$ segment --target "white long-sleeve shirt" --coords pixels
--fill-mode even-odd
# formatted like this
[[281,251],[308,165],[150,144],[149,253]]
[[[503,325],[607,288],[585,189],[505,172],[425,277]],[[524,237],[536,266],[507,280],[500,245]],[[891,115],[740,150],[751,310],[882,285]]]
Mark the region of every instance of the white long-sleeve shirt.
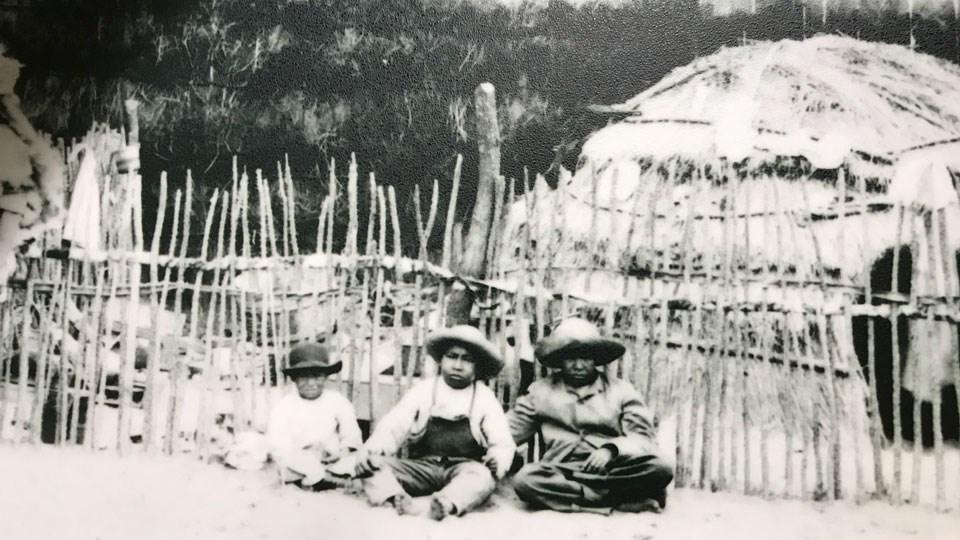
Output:
[[[415,384],[378,424],[365,445],[366,450],[373,454],[391,455],[397,453],[410,439],[412,435],[422,433],[430,416],[450,419],[466,416],[470,413],[470,405],[474,390],[472,385],[462,389],[455,389],[447,385],[442,378],[429,378]],[[509,469],[516,448],[502,407],[492,390],[483,383],[477,383],[472,412],[469,417],[471,432],[475,439],[497,463],[497,477],[502,478]],[[434,386],[437,394],[434,399]]]
[[361,447],[362,439],[353,406],[343,395],[334,390],[327,388],[316,400],[308,400],[301,398],[295,390],[283,396],[275,405],[270,414],[266,438],[271,454],[276,455],[310,448],[321,451],[325,455],[336,458]]

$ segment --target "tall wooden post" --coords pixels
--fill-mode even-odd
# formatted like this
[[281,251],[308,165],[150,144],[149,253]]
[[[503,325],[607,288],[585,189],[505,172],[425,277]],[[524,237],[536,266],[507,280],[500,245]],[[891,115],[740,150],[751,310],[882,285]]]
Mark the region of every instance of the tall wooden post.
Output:
[[[481,83],[475,91],[476,126],[479,156],[477,194],[468,233],[457,269],[461,275],[483,277],[486,267],[486,247],[490,234],[495,183],[500,176],[500,134],[496,111],[495,87],[489,83]],[[469,321],[470,311],[474,300],[472,291],[467,290],[453,291],[448,305],[447,316],[448,325],[463,324]]]

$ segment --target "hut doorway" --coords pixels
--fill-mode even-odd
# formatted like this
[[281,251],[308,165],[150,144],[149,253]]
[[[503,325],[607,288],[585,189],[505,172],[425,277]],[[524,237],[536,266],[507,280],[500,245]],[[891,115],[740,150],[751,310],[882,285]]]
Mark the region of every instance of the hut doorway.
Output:
[[[877,390],[879,413],[884,435],[888,440],[894,437],[894,391],[899,391],[900,403],[901,434],[904,440],[914,441],[913,407],[916,399],[914,393],[903,385],[898,390],[893,387],[893,364],[894,328],[888,318],[874,318],[874,339],[876,374],[869,373],[867,344],[868,336],[868,323],[866,317],[855,317],[853,323],[853,334],[855,350],[868,381]],[[947,384],[940,387],[941,409],[941,428],[945,441],[960,442],[960,418],[957,407],[957,390],[955,384]],[[894,248],[888,249],[872,266],[870,278],[872,291],[883,292],[893,290]],[[912,253],[908,247],[900,247],[897,268],[899,293],[910,294],[912,284]],[[907,317],[900,316],[896,324],[901,362],[900,369],[900,381],[904,381],[910,346],[911,330]],[[933,411],[931,401],[922,401],[921,406],[921,434],[923,446],[933,446]]]

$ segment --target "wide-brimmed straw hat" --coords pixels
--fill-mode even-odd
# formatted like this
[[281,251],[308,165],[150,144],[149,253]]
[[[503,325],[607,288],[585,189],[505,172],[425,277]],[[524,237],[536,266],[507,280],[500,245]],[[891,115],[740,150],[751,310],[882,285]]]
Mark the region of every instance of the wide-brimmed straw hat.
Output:
[[496,376],[500,371],[504,364],[494,345],[484,335],[479,329],[468,325],[460,325],[435,331],[426,338],[425,345],[427,353],[439,363],[445,352],[452,346],[462,346],[470,351],[474,356],[477,378],[485,379]]
[[291,377],[313,373],[318,373],[330,375],[339,372],[343,366],[340,361],[332,362],[326,347],[316,343],[306,342],[295,345],[288,355],[286,366],[283,370],[284,374]]
[[605,365],[623,356],[625,348],[622,344],[615,340],[603,337],[595,325],[584,319],[573,317],[564,320],[555,328],[551,334],[538,342],[535,349],[535,355],[542,364],[549,367],[559,367],[560,362],[565,359],[576,358],[593,359],[597,365]]

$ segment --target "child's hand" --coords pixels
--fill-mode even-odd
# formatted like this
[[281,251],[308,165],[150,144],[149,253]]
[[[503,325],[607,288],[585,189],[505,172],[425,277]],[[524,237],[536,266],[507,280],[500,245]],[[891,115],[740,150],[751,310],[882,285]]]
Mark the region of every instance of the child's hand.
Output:
[[488,455],[483,458],[482,462],[488,469],[493,477],[493,478],[498,479],[498,464],[492,455]]
[[365,451],[361,451],[360,455],[358,456],[357,463],[355,467],[355,476],[362,478],[370,476],[380,468],[380,461],[379,456],[369,454]]

